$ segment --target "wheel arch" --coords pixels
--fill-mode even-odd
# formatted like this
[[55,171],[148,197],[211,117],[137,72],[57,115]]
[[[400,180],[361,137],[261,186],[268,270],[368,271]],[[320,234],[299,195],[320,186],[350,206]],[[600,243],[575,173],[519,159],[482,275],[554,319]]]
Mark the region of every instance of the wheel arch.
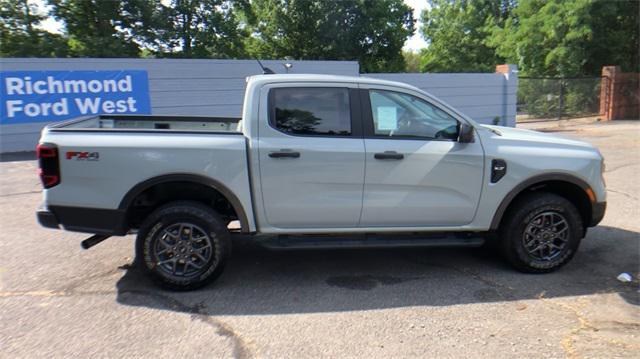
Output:
[[570,201],[576,206],[582,217],[585,230],[591,222],[592,212],[595,200],[593,197],[593,191],[587,182],[575,176],[563,173],[550,173],[532,177],[522,182],[513,188],[503,199],[497,209],[492,220],[490,230],[498,230],[505,214],[518,197],[524,194],[540,190],[547,190],[563,197]]
[[159,185],[166,185],[172,183],[190,183],[205,186],[220,193],[223,198],[228,201],[234,211],[241,226],[241,230],[244,234],[250,232],[250,227],[248,218],[246,212],[237,196],[226,186],[222,183],[212,178],[196,174],[184,173],[171,173],[157,176],[150,178],[139,183],[132,187],[124,196],[120,202],[118,209],[128,212],[138,197],[147,191]]

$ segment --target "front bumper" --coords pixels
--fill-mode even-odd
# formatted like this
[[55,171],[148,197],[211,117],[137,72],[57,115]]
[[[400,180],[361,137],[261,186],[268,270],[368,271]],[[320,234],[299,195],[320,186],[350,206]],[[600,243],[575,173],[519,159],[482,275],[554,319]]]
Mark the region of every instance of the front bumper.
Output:
[[591,222],[589,223],[589,227],[593,227],[598,225],[604,217],[606,209],[606,202],[599,202],[593,204],[592,209]]

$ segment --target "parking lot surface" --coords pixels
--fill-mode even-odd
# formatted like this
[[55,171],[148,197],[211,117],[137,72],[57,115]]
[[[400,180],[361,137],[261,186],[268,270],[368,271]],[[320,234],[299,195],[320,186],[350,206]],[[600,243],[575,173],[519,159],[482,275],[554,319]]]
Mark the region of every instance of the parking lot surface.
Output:
[[[233,258],[222,277],[211,285],[195,292],[178,293],[159,290],[132,266],[134,236],[115,237],[85,252],[78,245],[87,235],[45,229],[36,224],[35,211],[41,200],[41,189],[31,155],[4,156],[0,168],[0,357],[239,357],[470,357],[474,358],[531,357],[640,357],[640,298],[638,277],[640,260],[640,122],[619,122],[570,125],[550,129],[536,124],[537,129],[556,131],[558,135],[581,139],[599,146],[607,164],[608,210],[600,226],[590,229],[573,261],[558,272],[544,275],[526,275],[514,271],[496,255],[484,249],[427,249],[298,251],[276,252],[236,243]],[[631,273],[634,281],[625,283],[615,279],[622,272]]]

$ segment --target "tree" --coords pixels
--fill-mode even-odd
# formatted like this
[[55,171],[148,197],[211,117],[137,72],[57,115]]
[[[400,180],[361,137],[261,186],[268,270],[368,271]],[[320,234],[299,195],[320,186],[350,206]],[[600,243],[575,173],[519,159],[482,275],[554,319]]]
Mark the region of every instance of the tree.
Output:
[[139,3],[127,9],[129,14],[136,15],[143,21],[130,23],[130,32],[153,53],[158,57],[217,58],[232,58],[241,56],[244,52],[243,47],[243,31],[235,15],[234,3],[224,0],[172,0],[168,6],[157,0],[139,0]]
[[406,39],[413,34],[414,21],[411,8],[404,4],[403,0],[351,0],[333,1],[311,0],[254,0],[244,11],[244,18],[251,36],[246,40],[248,52],[253,56],[263,58],[281,58],[331,60],[359,60],[362,72],[401,71],[405,68],[402,53],[402,47]]
[[[140,47],[124,29],[130,28],[129,23],[137,20],[127,17],[124,8],[129,2],[92,0],[48,0],[52,8],[52,15],[58,20],[64,22],[65,30],[69,38],[70,55],[78,57],[137,57],[140,53]],[[136,4],[136,0],[130,1]]]
[[410,51],[404,51],[403,49],[403,54],[405,65],[405,72],[411,73],[415,73],[420,72],[420,68],[421,58],[420,53],[409,50]]
[[421,29],[422,34],[428,44],[427,48],[422,50],[421,70],[429,72],[483,72],[494,71],[496,64],[502,63],[503,60],[487,42],[493,27],[499,27],[509,18],[515,6],[515,0],[430,0],[430,9],[424,10],[422,14],[423,25]]
[[67,55],[68,49],[66,45],[66,41],[61,35],[50,33],[41,29],[41,23],[46,17],[35,4],[28,4],[27,0],[0,0],[0,57],[63,57]]
[[582,73],[600,76],[602,66],[611,65],[620,65],[624,71],[633,72],[640,72],[640,1],[594,1],[590,9],[590,17],[593,21],[591,31],[593,38],[590,42],[587,59]]
[[603,65],[621,65],[626,71],[639,71],[638,49],[640,48],[639,38],[640,20],[640,3],[636,1],[554,0],[521,0],[514,12],[514,16],[505,23],[504,27],[494,29],[489,43],[496,48],[497,53],[508,61],[517,63],[524,75],[566,76],[599,75]]

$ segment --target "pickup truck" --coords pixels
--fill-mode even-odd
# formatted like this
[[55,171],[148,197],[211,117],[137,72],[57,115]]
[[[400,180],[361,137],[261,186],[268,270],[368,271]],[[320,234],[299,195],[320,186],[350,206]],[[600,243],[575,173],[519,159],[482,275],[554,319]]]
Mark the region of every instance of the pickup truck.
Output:
[[230,257],[232,241],[252,239],[272,248],[387,247],[412,246],[476,246],[492,244],[517,270],[534,273],[551,272],[570,261],[589,227],[597,225],[604,216],[606,204],[603,158],[597,149],[586,143],[517,128],[481,125],[445,103],[411,85],[368,78],[319,75],[274,75],[256,75],[247,79],[242,118],[108,115],[81,118],[45,127],[37,149],[45,203],[37,212],[38,221],[46,227],[94,234],[82,243],[86,249],[109,237],[137,233],[136,261],[151,277],[165,287],[177,290],[195,289],[219,277]]

